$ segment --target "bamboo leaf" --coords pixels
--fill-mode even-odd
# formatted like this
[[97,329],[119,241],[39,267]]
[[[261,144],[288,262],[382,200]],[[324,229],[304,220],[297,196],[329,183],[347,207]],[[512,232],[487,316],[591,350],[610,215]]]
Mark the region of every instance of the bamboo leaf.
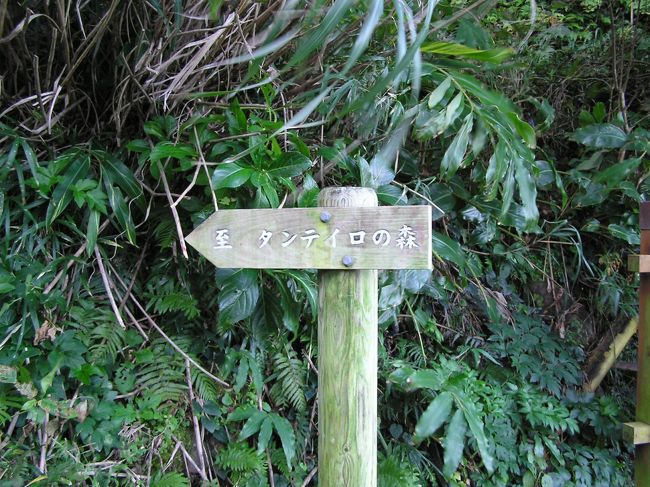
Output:
[[136,231],[133,223],[132,218],[125,200],[119,187],[110,185],[105,181],[105,188],[108,194],[109,203],[118,222],[122,230],[125,231],[128,239],[131,244],[135,245],[136,239]]
[[451,78],[447,77],[443,82],[439,84],[433,92],[429,95],[427,103],[429,109],[433,108],[440,103],[451,86]]
[[55,188],[49,205],[47,210],[46,225],[50,226],[58,216],[62,214],[72,199],[73,194],[72,187],[76,182],[83,178],[88,174],[90,167],[90,161],[88,156],[81,156],[74,160],[67,170],[62,180]]
[[536,146],[536,137],[535,130],[527,123],[521,120],[518,114],[514,112],[507,112],[505,115],[511,123],[515,129],[517,133],[521,136],[525,143],[533,150]]
[[93,254],[97,240],[99,227],[99,221],[100,213],[94,210],[90,210],[88,221],[86,236],[86,251],[89,256]]
[[348,59],[341,74],[344,75],[356,62],[366,49],[370,42],[372,35],[376,28],[381,18],[383,11],[384,0],[370,0],[370,5],[362,27],[348,56]]
[[421,50],[426,53],[440,54],[488,62],[495,64],[499,64],[513,55],[515,51],[509,48],[497,48],[486,50],[475,49],[461,44],[441,41],[437,41],[422,46]]
[[461,128],[447,150],[441,162],[441,171],[444,177],[451,177],[456,173],[462,162],[468,146],[470,133],[473,125],[473,117],[470,112],[465,118]]
[[515,160],[515,175],[518,187],[520,197],[523,207],[523,215],[529,229],[536,224],[539,217],[538,209],[536,204],[537,190],[535,181],[531,173],[530,166],[526,164],[524,157],[517,157]]
[[350,10],[353,6],[355,2],[352,0],[336,0],[334,4],[328,9],[325,16],[318,26],[307,38],[300,41],[299,46],[295,53],[288,62],[287,68],[295,66],[306,60],[314,51],[322,49],[328,37],[336,28],[339,23]]

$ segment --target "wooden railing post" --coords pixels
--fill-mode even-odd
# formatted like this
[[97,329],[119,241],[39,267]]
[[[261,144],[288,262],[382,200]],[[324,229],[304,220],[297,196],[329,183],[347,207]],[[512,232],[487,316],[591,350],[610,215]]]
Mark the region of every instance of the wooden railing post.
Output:
[[[650,426],[650,273],[639,268],[640,274],[639,304],[638,349],[637,396],[636,409],[636,421]],[[635,477],[637,486],[650,486],[650,444],[645,443],[636,445],[635,454]],[[641,203],[640,210],[640,256],[650,255],[650,202]]]
[[[354,258],[343,256],[343,263],[351,270],[326,270],[319,273],[318,365],[319,369],[318,396],[319,456],[318,473],[319,487],[376,487],[377,478],[377,355],[378,351],[377,312],[378,287],[377,270],[354,270]],[[373,190],[366,188],[326,188],[320,194],[319,207],[351,207],[377,206],[377,197]]]

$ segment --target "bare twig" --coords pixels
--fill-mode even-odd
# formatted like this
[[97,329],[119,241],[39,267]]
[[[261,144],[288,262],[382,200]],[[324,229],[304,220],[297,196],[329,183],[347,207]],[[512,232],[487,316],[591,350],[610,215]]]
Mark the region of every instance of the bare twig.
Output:
[[193,406],[195,399],[193,390],[191,377],[190,362],[186,358],[185,362],[186,370],[186,380],[188,388],[188,392],[190,401],[190,412],[192,420],[195,438],[197,454],[202,478],[206,478],[205,469],[204,452],[198,419],[194,413]]
[[125,329],[126,327],[122,317],[119,309],[115,301],[111,288],[110,282],[104,266],[102,258],[98,248],[96,245],[95,250],[95,254],[98,264],[99,269],[104,286],[111,306],[118,322],[121,327]]
[[179,238],[179,242],[182,254],[187,260],[189,257],[187,251],[185,240],[177,210],[171,195],[169,185],[163,168],[159,161],[157,163],[167,198],[168,200]]
[[317,467],[314,467],[305,479],[301,486],[302,487],[306,487],[315,475],[317,471]]
[[47,466],[46,462],[47,454],[47,427],[49,420],[49,413],[46,409],[45,413],[45,417],[42,425],[41,426],[40,442],[41,442],[39,465],[38,467],[41,473],[47,473]]
[[179,445],[184,457],[195,469],[198,472],[202,479],[207,481],[207,477],[205,476],[205,472],[201,471],[191,456],[187,451],[180,440],[178,440],[173,434],[172,436],[177,443]]
[[[229,384],[211,373],[192,358],[185,352],[166,334],[146,311],[144,308],[131,292],[129,297],[140,311],[146,318],[149,323],[177,352],[205,374],[219,384],[225,387],[230,388]],[[112,267],[115,277],[125,290],[128,286],[115,271],[116,270]]]

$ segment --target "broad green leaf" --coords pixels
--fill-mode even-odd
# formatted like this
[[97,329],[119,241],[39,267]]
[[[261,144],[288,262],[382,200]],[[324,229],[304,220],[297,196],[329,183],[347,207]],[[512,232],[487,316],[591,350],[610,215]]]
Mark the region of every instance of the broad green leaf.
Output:
[[289,178],[301,175],[305,171],[311,167],[312,162],[309,158],[298,152],[289,152],[283,154],[273,165],[267,172],[272,178]]
[[168,158],[172,158],[180,160],[185,159],[196,159],[196,155],[195,148],[188,144],[175,144],[167,141],[156,144],[149,155],[151,162],[156,162]]
[[450,414],[453,401],[453,396],[448,392],[442,392],[433,400],[418,420],[415,429],[415,434],[419,439],[423,439],[434,434],[442,424],[446,421]]
[[380,203],[393,206],[398,205],[406,205],[408,201],[404,190],[390,184],[385,184],[376,189],[377,196]]
[[312,312],[312,318],[316,318],[318,310],[318,298],[316,284],[314,278],[314,274],[303,270],[291,270],[287,269],[287,270],[282,271],[285,275],[290,276],[300,288],[306,297]]
[[302,187],[302,191],[299,195],[297,201],[297,206],[305,208],[306,207],[314,207],[318,206],[318,197],[320,193],[320,189],[316,182],[310,174],[306,174],[303,180]]
[[263,420],[267,419],[267,414],[263,411],[257,411],[250,416],[244,425],[240,433],[239,438],[243,440],[257,433],[260,429]]
[[615,237],[622,240],[626,241],[629,245],[639,245],[640,243],[639,231],[635,228],[625,227],[621,225],[615,224],[611,224],[607,227],[610,234]]
[[471,401],[466,401],[458,399],[456,401],[456,406],[462,410],[466,421],[479,449],[479,453],[486,468],[491,474],[494,470],[494,459],[490,450],[489,443],[484,431],[483,424],[474,405]]
[[459,243],[445,235],[435,231],[432,231],[432,248],[434,255],[440,258],[440,259],[452,262],[460,267],[464,267],[466,262],[466,255]]
[[214,189],[231,188],[236,188],[242,185],[251,177],[254,172],[251,168],[242,167],[234,163],[226,163],[218,165],[213,174],[212,179]]
[[449,89],[451,85],[451,78],[447,77],[443,82],[439,84],[433,92],[429,95],[427,103],[428,108],[431,109],[440,103]]
[[228,269],[222,268],[217,270],[216,277],[217,285],[221,290],[218,297],[219,306],[222,313],[221,319],[229,319],[233,321],[237,321],[244,319],[251,314],[259,297],[258,275],[257,271],[250,269]]
[[444,463],[443,472],[445,476],[449,478],[456,471],[461,460],[464,448],[464,442],[467,425],[462,411],[458,408],[453,415],[449,423],[444,441]]
[[577,142],[592,148],[618,148],[623,147],[627,140],[627,134],[620,128],[611,124],[593,124],[577,130],[571,137]]
[[292,463],[295,456],[295,434],[290,422],[286,419],[274,413],[271,413],[271,417],[273,421],[274,427],[280,438],[289,469],[292,469]]
[[640,164],[642,160],[641,158],[631,158],[615,164],[593,175],[592,180],[596,183],[601,183],[611,187],[617,186],[621,181],[629,176],[631,172],[636,170]]
[[251,405],[243,405],[245,406],[240,406],[236,408],[233,412],[228,415],[227,420],[229,422],[241,421],[246,420],[259,411]]
[[490,63],[499,64],[513,55],[515,51],[509,48],[497,48],[486,50],[475,49],[461,44],[441,41],[424,44],[421,49],[424,53],[440,54],[488,62]]
[[450,177],[454,175],[462,163],[469,141],[469,137],[473,124],[473,116],[470,112],[465,118],[461,128],[445,153],[441,162],[441,172],[446,177]]
[[86,155],[82,155],[73,161],[68,168],[61,181],[56,187],[53,192],[50,203],[47,210],[46,225],[50,226],[57,217],[61,215],[72,199],[72,188],[76,182],[85,177],[88,173],[90,169],[90,158]]
[[263,452],[267,448],[273,429],[273,420],[267,414],[260,428],[260,433],[258,437],[258,451]]

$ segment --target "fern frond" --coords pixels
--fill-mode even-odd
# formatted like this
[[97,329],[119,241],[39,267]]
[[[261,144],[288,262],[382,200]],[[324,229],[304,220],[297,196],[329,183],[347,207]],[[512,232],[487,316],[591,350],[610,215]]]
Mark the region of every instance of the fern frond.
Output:
[[203,401],[210,401],[217,402],[219,398],[219,393],[214,381],[205,374],[195,367],[191,367],[192,380],[194,391],[197,397],[198,398]]
[[177,472],[171,472],[165,474],[159,473],[155,475],[151,482],[150,487],[190,487],[190,483],[188,479],[183,475]]
[[93,330],[90,335],[91,342],[89,349],[91,356],[91,361],[100,363],[109,362],[114,361],[118,353],[124,345],[125,330],[114,322],[98,324]]
[[274,375],[277,381],[272,388],[271,392],[277,402],[289,404],[298,411],[305,411],[307,406],[305,394],[306,385],[305,383],[306,369],[305,365],[297,356],[296,352],[287,345],[284,351],[276,353],[273,357],[274,370],[276,371]]
[[422,487],[422,483],[417,472],[412,466],[405,462],[400,462],[398,458],[391,456],[382,456],[378,466],[378,476],[379,486],[384,487]]
[[235,474],[237,478],[244,479],[252,474],[264,472],[268,466],[263,452],[259,452],[249,446],[245,443],[231,443],[218,452],[215,464],[220,468]]
[[174,352],[170,352],[168,344],[160,339],[153,342],[150,348],[151,352],[151,359],[137,364],[135,375],[136,375],[136,385],[144,394],[159,396],[162,402],[167,401],[177,401],[186,394],[187,388],[185,377],[185,364],[183,358]]
[[159,222],[156,226],[153,232],[154,237],[156,242],[160,248],[170,248],[175,241],[177,236],[173,221],[170,218],[164,219],[161,218]]
[[184,292],[174,292],[160,296],[153,300],[154,308],[157,313],[178,312],[182,312],[188,319],[192,319],[198,316],[199,312],[197,300],[192,296]]

